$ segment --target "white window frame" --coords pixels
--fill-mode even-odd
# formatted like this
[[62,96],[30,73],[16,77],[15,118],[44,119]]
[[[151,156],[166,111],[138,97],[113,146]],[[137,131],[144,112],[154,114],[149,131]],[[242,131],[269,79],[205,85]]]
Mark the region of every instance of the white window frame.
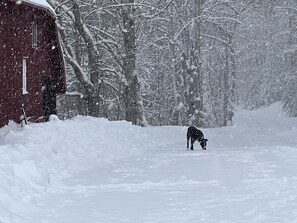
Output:
[[28,94],[27,87],[27,57],[23,57],[22,66],[22,93],[23,95]]
[[38,29],[37,20],[38,19],[34,18],[32,24],[32,48],[36,49],[38,46]]

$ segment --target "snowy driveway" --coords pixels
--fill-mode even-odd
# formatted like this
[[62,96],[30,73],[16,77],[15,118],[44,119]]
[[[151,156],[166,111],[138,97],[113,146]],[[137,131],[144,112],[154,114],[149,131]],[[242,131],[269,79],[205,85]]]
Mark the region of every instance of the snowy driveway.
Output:
[[[152,136],[153,144],[157,145],[158,140],[161,144],[140,154],[84,172],[81,172],[65,181],[68,188],[61,194],[50,195],[45,207],[52,208],[44,222],[56,223],[103,222],[171,222],[215,222],[297,222],[297,154],[296,147],[277,145],[273,147],[268,144],[273,140],[273,136],[266,142],[261,140],[254,145],[240,146],[240,139],[235,143],[230,142],[235,135],[240,133],[235,129],[224,130],[218,129],[206,130],[211,142],[206,151],[198,149],[194,151],[185,151],[185,129],[176,127],[164,127],[147,129]],[[211,138],[217,134],[219,141]],[[227,144],[237,144],[237,147],[231,147]],[[164,138],[170,139],[167,143]],[[227,147],[222,147],[222,142]]]

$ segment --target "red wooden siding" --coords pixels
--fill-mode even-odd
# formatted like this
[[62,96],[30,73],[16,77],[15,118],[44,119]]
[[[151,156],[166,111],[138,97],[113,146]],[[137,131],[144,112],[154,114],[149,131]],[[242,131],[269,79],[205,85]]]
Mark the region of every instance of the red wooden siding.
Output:
[[[0,5],[0,126],[7,124],[8,120],[13,120],[20,123],[21,109],[23,104],[28,118],[32,121],[43,120],[44,113],[42,85],[44,76],[49,77],[53,85],[51,113],[55,113],[56,105],[55,107],[56,94],[65,92],[65,76],[64,67],[54,16],[47,10],[31,4],[24,2],[18,5],[12,0],[1,0]],[[28,94],[23,95],[22,88],[23,79],[22,70],[23,58],[27,59],[27,88]],[[36,49],[32,47],[33,20],[37,20],[38,38],[38,44]]]

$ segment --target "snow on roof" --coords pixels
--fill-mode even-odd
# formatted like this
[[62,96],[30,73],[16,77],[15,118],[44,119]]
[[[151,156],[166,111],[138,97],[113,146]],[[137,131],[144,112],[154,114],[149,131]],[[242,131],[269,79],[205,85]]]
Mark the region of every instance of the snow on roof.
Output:
[[36,5],[41,6],[41,7],[49,9],[52,13],[54,13],[54,9],[50,6],[46,0],[19,0],[17,1],[20,5],[22,1],[30,3]]

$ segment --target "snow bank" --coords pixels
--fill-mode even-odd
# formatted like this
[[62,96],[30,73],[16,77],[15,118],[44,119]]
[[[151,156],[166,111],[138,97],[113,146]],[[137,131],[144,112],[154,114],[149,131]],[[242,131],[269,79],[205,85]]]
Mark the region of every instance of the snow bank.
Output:
[[239,107],[233,119],[233,126],[229,127],[205,130],[206,134],[210,134],[209,141],[209,145],[222,146],[220,147],[227,148],[236,147],[244,145],[248,148],[250,147],[265,146],[271,146],[271,147],[287,145],[295,147],[297,144],[297,139],[296,135],[297,131],[297,118],[290,118],[282,111],[282,107],[280,103],[276,103],[272,105],[255,111],[244,110]]
[[144,148],[142,144],[147,142],[147,137],[141,127],[136,127],[125,121],[113,122],[103,119],[79,116],[71,120],[63,121],[52,118],[52,121],[47,123],[31,124],[20,129],[16,124],[12,123],[0,129],[0,176],[1,180],[0,187],[0,222],[18,222],[18,219],[26,213],[37,208],[39,203],[39,199],[51,188],[61,189],[60,179],[67,177],[79,171],[91,168],[95,165],[113,162],[126,157],[142,153]]

